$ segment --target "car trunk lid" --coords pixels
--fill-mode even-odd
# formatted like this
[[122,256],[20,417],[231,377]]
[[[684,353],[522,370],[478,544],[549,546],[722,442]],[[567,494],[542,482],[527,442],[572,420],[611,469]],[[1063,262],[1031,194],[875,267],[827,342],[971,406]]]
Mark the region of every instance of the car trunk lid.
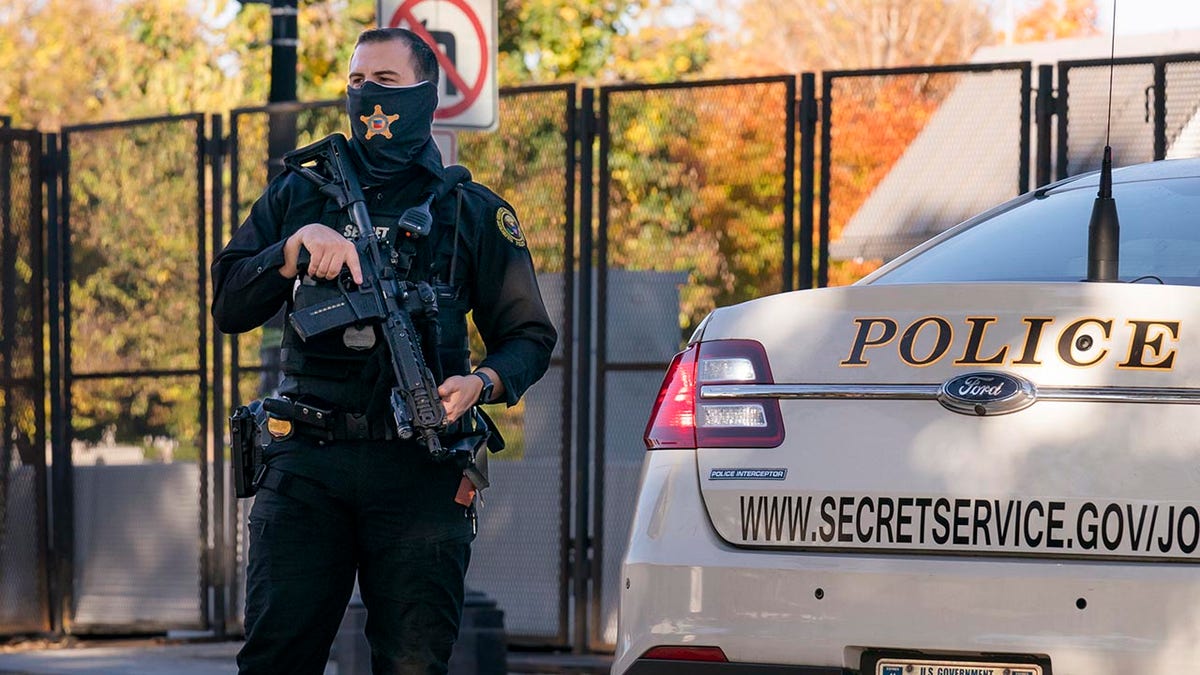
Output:
[[736,433],[697,443],[699,478],[710,520],[722,538],[738,546],[876,552],[1175,559],[1200,559],[1200,435],[1195,431],[1200,389],[1200,289],[1179,286],[1074,283],[861,286],[782,294],[716,311],[703,328],[700,360],[708,346],[751,337],[762,345],[770,382],[698,382],[697,419],[707,406],[759,401],[778,406],[782,440],[771,447],[739,446]]

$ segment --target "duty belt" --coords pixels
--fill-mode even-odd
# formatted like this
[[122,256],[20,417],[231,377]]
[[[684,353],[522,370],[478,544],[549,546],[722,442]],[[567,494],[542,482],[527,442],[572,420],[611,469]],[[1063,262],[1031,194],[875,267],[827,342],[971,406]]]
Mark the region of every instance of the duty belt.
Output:
[[[370,419],[366,414],[358,413],[335,413],[331,431],[332,435],[331,440],[392,440],[399,438],[390,421],[383,419]],[[302,424],[297,430],[306,431]]]
[[392,424],[388,419],[370,418],[364,413],[358,413],[339,411],[309,402],[295,401],[285,398],[264,398],[262,407],[272,417],[294,422],[294,432],[323,440],[395,440],[398,436]]

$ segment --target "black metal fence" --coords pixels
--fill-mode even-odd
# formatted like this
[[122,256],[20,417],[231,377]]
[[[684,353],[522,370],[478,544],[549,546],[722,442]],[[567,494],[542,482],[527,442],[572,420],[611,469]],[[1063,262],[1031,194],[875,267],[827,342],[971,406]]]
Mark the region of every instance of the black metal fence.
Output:
[[[817,274],[818,286],[830,284],[830,264],[888,260],[988,207],[1029,190],[1031,65],[1027,63],[988,64],[825,73],[822,80],[820,217]],[[852,280],[852,274],[834,275],[834,285]]]
[[577,103],[575,87],[556,85],[502,91],[500,128],[495,133],[460,133],[459,161],[470,168],[476,178],[513,202],[525,227],[528,245],[537,266],[540,290],[559,335],[548,372],[516,407],[492,412],[510,446],[491,458],[490,469],[501,487],[487,496],[468,577],[468,586],[485,592],[505,610],[505,626],[515,643],[568,645],[570,593],[572,585],[571,554],[576,536],[571,529],[573,461],[571,435],[575,420],[571,403],[577,368],[576,331],[579,246],[574,209],[576,194]]
[[39,631],[50,628],[46,443],[47,437],[44,339],[45,243],[41,226],[42,202],[41,139],[37,133],[9,130],[0,125],[0,571],[0,625],[10,630]]
[[577,558],[590,557],[592,596],[576,597],[576,608],[590,607],[590,616],[577,616],[575,626],[589,625],[588,644],[596,647],[615,643],[621,557],[634,508],[643,450],[641,435],[666,367],[702,319],[717,307],[792,288],[794,256],[795,77],[779,77],[652,86],[634,85],[599,90],[596,260],[594,323],[596,333],[594,398],[579,410],[593,410],[596,433],[579,438],[578,445],[594,462],[590,552],[577,550]]
[[56,557],[61,558],[62,627],[78,632],[206,627],[208,614],[208,426],[207,191],[204,117],[199,114],[63,128],[58,161],[63,190],[57,227],[61,250],[55,258],[61,301],[63,408],[55,411],[65,430],[69,453],[54,471],[66,473],[71,491],[54,495],[54,530],[76,535],[56,540]]
[[[1116,163],[1128,164],[1180,157],[1193,157],[1200,154],[1200,130],[1196,121],[1200,105],[1200,53],[1116,59],[1110,75],[1109,60],[1064,61],[1058,64],[1058,95],[1055,101],[1058,121],[1058,139],[1055,174],[1059,178],[1099,169],[1106,142],[1111,144]],[[1111,98],[1108,87],[1111,76]]]
[[[233,229],[246,217],[254,201],[267,185],[269,177],[278,172],[278,166],[272,165],[268,150],[273,125],[277,133],[280,126],[295,135],[297,147],[317,140],[340,129],[340,102],[328,101],[238,109],[230,112],[229,137],[222,139],[221,155],[229,158],[222,168],[227,171],[229,221],[215,223],[213,229],[213,250],[218,251],[230,237]],[[245,334],[229,336],[214,335],[213,350],[217,363],[229,365],[214,374],[213,427],[223,429],[230,410],[236,406],[272,392],[278,382],[278,350],[271,346],[278,344],[282,318],[278,315],[263,328]],[[215,492],[221,493],[214,519],[220,543],[214,571],[214,597],[221,611],[217,614],[220,629],[237,632],[243,611],[245,558],[248,546],[247,518],[252,501],[234,499],[224,452],[214,453],[215,474],[226,478],[214,484]]]
[[[549,372],[520,405],[498,415],[512,447],[497,457],[468,583],[498,601],[514,643],[605,650],[615,641],[616,585],[641,459],[640,435],[668,359],[708,310],[764,294],[841,282],[989,205],[1060,175],[1089,168],[1098,134],[1090,104],[1100,86],[1084,62],[1059,65],[1057,92],[1052,65],[1039,68],[1036,89],[1029,63],[823,73],[818,97],[817,74],[577,90],[572,84],[502,90],[500,131],[458,133],[459,160],[517,207],[530,242],[543,292],[561,337]],[[284,129],[302,145],[343,127],[340,101],[234,110],[228,117],[193,115],[66,128],[60,136],[0,127],[0,418],[4,433],[0,446],[0,632],[124,633],[189,627],[234,633],[240,630],[245,511],[231,496],[224,430],[229,408],[275,387],[277,328],[224,337],[209,325],[207,264],[269,180],[268,137]],[[1200,153],[1200,55],[1122,62],[1114,74],[1131,97],[1148,81],[1142,119],[1127,110],[1114,121],[1154,119],[1128,132],[1156,158]]]

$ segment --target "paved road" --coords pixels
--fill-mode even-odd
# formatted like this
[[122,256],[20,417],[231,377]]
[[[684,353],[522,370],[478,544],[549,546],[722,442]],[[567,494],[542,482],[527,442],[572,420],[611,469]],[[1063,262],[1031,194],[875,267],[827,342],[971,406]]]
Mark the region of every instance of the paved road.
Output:
[[[0,648],[0,674],[7,675],[236,675],[235,656],[242,643],[236,641],[196,642],[153,639],[149,640],[89,641],[69,646],[44,643],[34,643]],[[612,657],[601,655],[570,655],[511,653],[508,659],[510,674],[545,673],[567,673],[592,674],[607,673]],[[332,662],[326,668],[325,675],[339,675],[336,663]]]
[[[88,644],[76,647],[56,647],[0,653],[0,673],[30,675],[164,675],[169,673],[179,675],[235,675],[237,670],[234,660],[240,642],[220,642],[165,644],[160,641],[145,642],[123,642],[105,646]],[[325,674],[336,675],[336,664]]]

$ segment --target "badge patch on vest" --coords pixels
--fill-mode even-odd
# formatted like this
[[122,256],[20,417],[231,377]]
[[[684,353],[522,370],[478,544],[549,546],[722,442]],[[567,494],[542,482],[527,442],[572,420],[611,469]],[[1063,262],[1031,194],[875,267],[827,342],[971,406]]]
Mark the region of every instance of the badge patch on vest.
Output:
[[368,140],[377,135],[381,135],[388,139],[392,138],[389,124],[399,119],[399,114],[388,115],[383,112],[381,106],[377,104],[374,108],[373,114],[360,116],[360,120],[366,124],[367,130],[364,138]]
[[504,237],[516,246],[524,248],[527,245],[525,237],[520,229],[519,224],[515,215],[512,211],[505,207],[500,207],[496,213],[496,219],[498,228]]
[[283,440],[290,436],[292,431],[292,422],[288,420],[268,416],[266,425],[268,433],[276,440]]

